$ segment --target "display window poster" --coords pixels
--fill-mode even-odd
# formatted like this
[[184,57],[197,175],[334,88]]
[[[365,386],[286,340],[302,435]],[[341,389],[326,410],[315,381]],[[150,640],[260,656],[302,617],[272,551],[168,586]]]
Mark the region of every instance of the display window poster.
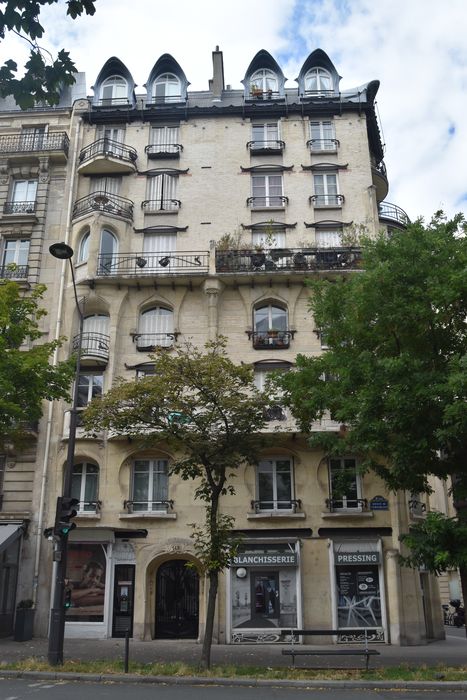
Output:
[[338,622],[339,627],[352,627],[352,628],[381,626],[382,622],[378,566],[359,567],[355,566],[336,566]]
[[85,544],[69,543],[68,548],[66,582],[65,589],[70,591],[71,607],[67,609],[66,621],[95,622],[102,622],[104,618],[104,607],[106,576],[106,566],[105,545],[94,543]]

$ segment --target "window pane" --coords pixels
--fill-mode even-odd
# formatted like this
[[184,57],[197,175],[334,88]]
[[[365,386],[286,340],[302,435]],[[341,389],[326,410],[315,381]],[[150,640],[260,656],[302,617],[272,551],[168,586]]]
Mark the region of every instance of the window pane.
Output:
[[271,307],[271,327],[281,330],[287,330],[287,315],[284,309],[276,307]]
[[89,394],[91,382],[91,377],[87,375],[80,375],[78,383],[78,398],[77,403],[78,407],[83,407],[87,406],[89,399]]

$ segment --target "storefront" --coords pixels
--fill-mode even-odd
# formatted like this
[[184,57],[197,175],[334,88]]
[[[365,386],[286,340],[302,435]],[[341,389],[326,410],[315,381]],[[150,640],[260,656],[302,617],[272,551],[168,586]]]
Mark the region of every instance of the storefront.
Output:
[[230,579],[227,593],[228,599],[230,638],[232,643],[265,642],[280,642],[280,628],[291,628],[300,624],[301,617],[300,562],[298,541],[272,542],[262,543],[257,541],[242,546],[233,561],[230,571]]
[[[334,540],[331,548],[331,573],[333,596],[333,627],[343,631],[339,638],[340,642],[354,641],[363,637],[368,629],[368,636],[374,641],[387,641],[387,628],[381,541]],[[362,629],[361,633],[344,634],[346,629]]]

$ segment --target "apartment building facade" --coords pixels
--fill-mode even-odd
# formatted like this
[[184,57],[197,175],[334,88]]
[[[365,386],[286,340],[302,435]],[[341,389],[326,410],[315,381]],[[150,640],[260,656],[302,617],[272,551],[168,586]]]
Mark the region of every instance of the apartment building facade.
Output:
[[[281,68],[267,51],[259,51],[245,71],[241,91],[224,84],[222,52],[213,51],[213,77],[205,92],[191,92],[186,74],[172,56],[164,54],[150,71],[145,94],[136,94],[133,75],[118,58],[109,58],[95,81],[92,97],[75,103],[72,118],[73,143],[62,198],[68,192],[69,206],[62,206],[63,226],[45,230],[44,242],[64,241],[74,248],[73,266],[84,320],[78,405],[81,410],[119,377],[130,380],[152,373],[151,351],[160,346],[169,351],[187,339],[199,346],[220,334],[226,337],[229,356],[254,367],[256,384],[262,388],[269,371],[292,369],[296,353],[317,354],[326,350],[326,341],[309,312],[306,279],[321,275],[335,280],[359,272],[359,233],[374,235],[383,227],[404,227],[408,220],[402,209],[384,201],[389,188],[374,105],[378,81],[343,91],[336,68],[324,52],[316,49],[304,62],[294,88],[288,88]],[[224,643],[281,642],[283,629],[312,627],[340,629],[339,642],[355,639],[346,629],[373,629],[376,642],[414,645],[443,635],[437,583],[427,573],[400,568],[398,536],[418,514],[416,497],[389,494],[375,474],[359,475],[357,454],[329,460],[324,453],[310,448],[283,406],[266,406],[268,442],[256,466],[240,466],[235,481],[236,495],[223,497],[222,510],[232,516],[243,541],[237,556],[221,579],[214,637]],[[68,574],[73,605],[67,613],[66,636],[120,637],[128,630],[134,638],[203,638],[206,594],[205,580],[185,563],[197,563],[189,523],[203,519],[203,505],[193,501],[193,485],[168,474],[173,455],[164,443],[142,451],[134,442],[103,434],[90,438],[78,425],[72,493],[80,502],[76,529],[70,534]],[[49,282],[51,320],[68,339],[59,354],[64,358],[79,346],[79,322],[68,268],[48,256],[43,277]],[[58,403],[51,408],[43,516],[38,525],[52,525],[56,498],[61,492],[69,429],[69,407]],[[36,632],[46,631],[52,569],[52,545],[42,543]],[[349,486],[345,494],[336,488],[342,472]],[[340,430],[329,418],[315,429]]]

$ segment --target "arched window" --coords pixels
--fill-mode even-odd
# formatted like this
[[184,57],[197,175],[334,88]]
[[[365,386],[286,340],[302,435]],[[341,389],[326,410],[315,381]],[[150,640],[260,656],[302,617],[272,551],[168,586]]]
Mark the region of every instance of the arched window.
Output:
[[176,101],[181,98],[181,84],[179,78],[175,75],[171,73],[166,73],[158,76],[154,83],[154,97],[156,101],[165,102]]
[[127,82],[122,76],[113,75],[104,80],[101,87],[101,105],[124,104],[128,102],[128,87]]
[[278,92],[278,80],[276,74],[272,71],[268,69],[262,69],[255,72],[250,79],[250,90],[253,94],[257,91],[264,93],[271,91],[274,92]]
[[136,346],[139,351],[147,351],[155,347],[168,347],[172,346],[174,342],[173,323],[173,311],[160,305],[149,309],[141,313],[138,326],[138,333],[136,337]]
[[313,93],[332,92],[333,89],[332,84],[332,79],[330,73],[322,68],[316,67],[309,70],[306,74],[304,84],[306,93]]
[[116,261],[116,254],[118,250],[118,243],[114,234],[107,229],[103,229],[101,233],[99,267],[102,273],[112,274],[117,269],[115,265]]
[[99,468],[96,464],[84,462],[74,465],[72,475],[71,497],[79,500],[78,510],[81,512],[96,512],[98,509],[98,490]]
[[80,263],[87,261],[89,253],[90,232],[88,229],[82,236],[79,244],[78,253],[78,258],[77,262]]
[[289,346],[290,334],[288,330],[288,316],[286,308],[272,303],[256,307],[254,311],[254,322],[253,343],[254,349],[285,348]]

